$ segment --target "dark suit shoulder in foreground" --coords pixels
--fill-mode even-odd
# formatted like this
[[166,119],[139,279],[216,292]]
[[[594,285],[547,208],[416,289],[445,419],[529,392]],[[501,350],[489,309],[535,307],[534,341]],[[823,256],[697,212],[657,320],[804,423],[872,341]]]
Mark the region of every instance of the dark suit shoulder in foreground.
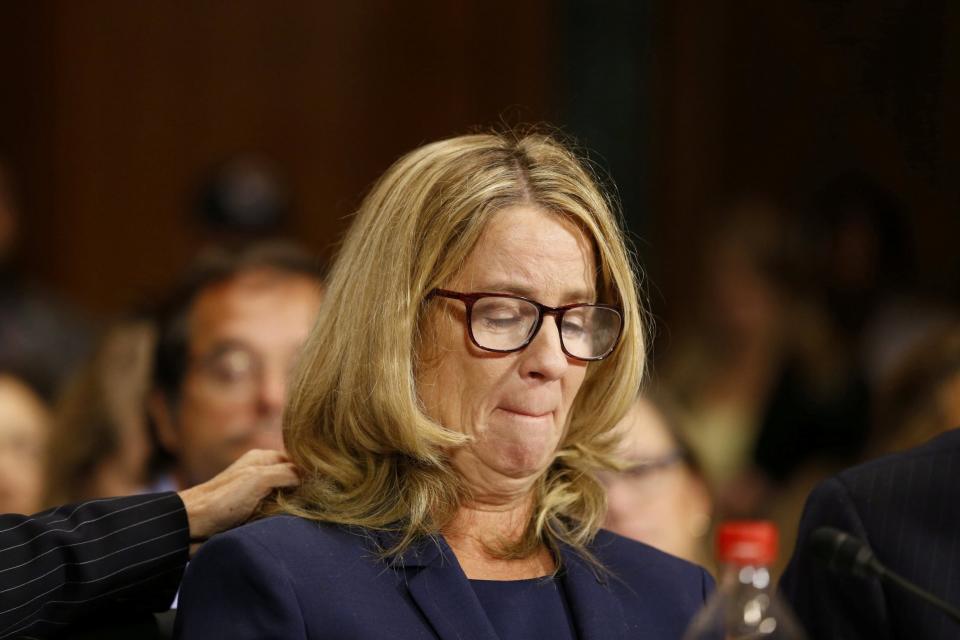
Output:
[[[288,516],[269,518],[215,537],[205,545],[190,565],[181,592],[176,634],[183,638],[229,637],[234,638],[380,638],[384,637],[494,640],[495,634],[456,559],[442,537],[423,540],[390,565],[379,556],[377,548],[385,542],[384,536]],[[580,637],[586,640],[635,637],[642,632],[646,638],[677,638],[713,584],[707,574],[700,568],[645,546],[602,531],[591,549],[612,573],[597,572],[574,552],[563,552],[563,584]]]
[[813,638],[863,639],[960,638],[960,627],[914,596],[880,585],[877,581],[831,574],[817,564],[804,545],[811,532],[821,526],[834,526],[868,542],[880,561],[897,573],[955,605],[960,604],[960,430],[950,431],[910,451],[877,459],[845,471],[819,485],[809,496],[800,527],[797,548],[780,584]]
[[0,639],[16,637],[43,637],[62,632],[71,624],[96,614],[108,604],[127,614],[134,610],[158,610],[167,608],[172,600],[188,557],[189,531],[183,503],[173,492],[98,500],[62,507],[33,516],[0,515]]

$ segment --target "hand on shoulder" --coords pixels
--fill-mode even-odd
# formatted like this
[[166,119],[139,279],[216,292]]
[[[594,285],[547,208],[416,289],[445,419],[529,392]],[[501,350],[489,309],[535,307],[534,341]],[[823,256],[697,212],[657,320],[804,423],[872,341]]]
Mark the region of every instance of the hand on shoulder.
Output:
[[300,481],[294,466],[282,452],[267,450],[250,450],[225,470],[207,482],[179,492],[187,512],[191,541],[202,541],[214,534],[241,524],[251,517],[260,502],[276,488],[296,486]]

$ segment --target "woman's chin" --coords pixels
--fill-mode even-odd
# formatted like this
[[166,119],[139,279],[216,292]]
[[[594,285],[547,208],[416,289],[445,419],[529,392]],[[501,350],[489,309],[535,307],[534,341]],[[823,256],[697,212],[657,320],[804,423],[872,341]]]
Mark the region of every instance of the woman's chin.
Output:
[[547,469],[553,458],[554,448],[543,446],[532,447],[528,446],[515,446],[505,448],[489,463],[502,475],[515,480],[530,479],[536,479]]

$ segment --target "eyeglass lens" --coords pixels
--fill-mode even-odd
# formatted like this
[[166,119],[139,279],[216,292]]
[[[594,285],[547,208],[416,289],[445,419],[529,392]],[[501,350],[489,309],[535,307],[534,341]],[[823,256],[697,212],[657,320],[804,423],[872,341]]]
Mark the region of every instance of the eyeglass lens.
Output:
[[[539,312],[535,305],[525,300],[504,297],[491,296],[480,298],[474,303],[470,320],[474,339],[480,347],[501,351],[508,351],[520,348],[529,340],[536,326]],[[621,320],[618,313],[610,309],[589,305],[570,308],[564,313],[560,328],[561,341],[568,354],[578,358],[591,359],[603,356],[612,348],[619,334]]]
[[215,349],[197,362],[197,370],[201,374],[203,382],[209,389],[218,393],[246,397],[261,379],[264,366],[262,359],[256,354],[244,348],[236,346],[231,346]]

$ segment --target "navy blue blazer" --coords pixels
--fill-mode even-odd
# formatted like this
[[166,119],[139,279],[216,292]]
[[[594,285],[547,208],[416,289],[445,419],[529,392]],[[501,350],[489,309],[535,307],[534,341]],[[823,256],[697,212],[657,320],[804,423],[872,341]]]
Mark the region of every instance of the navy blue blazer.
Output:
[[781,589],[808,630],[810,637],[843,640],[941,639],[960,638],[960,626],[911,594],[881,585],[877,580],[831,574],[812,557],[805,543],[812,531],[827,524],[848,532],[866,541],[884,565],[956,606],[960,605],[960,430],[952,430],[911,451],[884,457],[845,471],[819,485],[808,499],[800,525],[797,548],[781,581]]
[[[455,557],[443,538],[427,539],[405,552],[401,561],[391,566],[378,558],[376,548],[388,541],[376,534],[279,515],[218,535],[206,543],[189,566],[181,590],[175,632],[177,638],[219,638],[350,639],[383,638],[462,640],[497,640],[496,634]],[[563,585],[580,640],[610,640],[634,638],[677,640],[712,588],[712,579],[702,568],[603,530],[590,548],[611,573],[597,576],[592,568],[572,550],[562,551]]]

